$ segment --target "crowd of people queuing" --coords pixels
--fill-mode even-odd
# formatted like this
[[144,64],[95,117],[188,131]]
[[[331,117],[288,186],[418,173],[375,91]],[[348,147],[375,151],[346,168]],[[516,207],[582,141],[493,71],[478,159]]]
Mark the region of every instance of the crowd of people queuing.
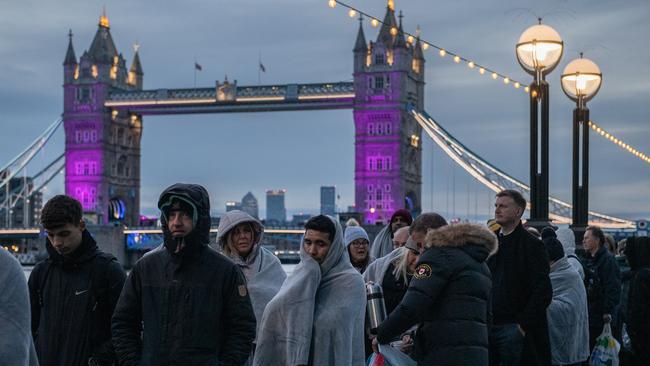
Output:
[[[488,226],[468,223],[450,224],[438,213],[425,213],[413,218],[408,210],[397,210],[372,243],[366,230],[352,219],[343,226],[336,219],[321,214],[307,221],[300,248],[300,261],[288,277],[277,258],[262,245],[264,224],[240,210],[228,212],[220,220],[216,243],[210,243],[210,205],[208,192],[200,185],[175,183],[161,193],[158,203],[164,243],[141,258],[127,275],[113,255],[102,252],[83,222],[81,203],[65,195],[55,196],[44,205],[41,218],[49,257],[35,266],[27,284],[18,262],[5,251],[0,251],[0,363],[10,365],[151,365],[362,366],[379,345],[392,345],[420,365],[580,365],[586,362],[605,324],[610,324],[616,338],[624,344],[620,356],[622,365],[650,365],[650,240],[646,237],[630,237],[617,245],[598,227],[587,227],[582,240],[584,255],[576,255],[575,233],[568,229],[531,229],[521,222],[527,203],[518,191],[505,190],[496,195],[494,219]],[[381,285],[387,317],[371,331],[366,315],[366,284]]]

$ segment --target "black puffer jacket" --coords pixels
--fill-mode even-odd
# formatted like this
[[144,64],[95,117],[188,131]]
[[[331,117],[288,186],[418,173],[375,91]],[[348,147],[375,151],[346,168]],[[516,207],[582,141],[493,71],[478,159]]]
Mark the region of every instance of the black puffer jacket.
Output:
[[638,359],[650,362],[650,238],[646,237],[638,237],[636,238],[628,238],[626,244],[625,253],[631,269],[632,275],[628,301],[627,328],[636,354]]
[[88,365],[91,358],[99,365],[112,365],[115,360],[115,356],[111,342],[111,317],[121,291],[126,276],[121,266],[113,256],[99,250],[95,241],[85,229],[82,234],[82,244],[68,257],[63,257],[55,251],[50,242],[46,241],[49,258],[37,264],[31,273],[29,280],[29,285],[32,319],[32,330],[39,362],[41,366],[56,365]]
[[153,251],[139,260],[128,278],[113,317],[112,329],[116,352],[122,365],[203,365],[207,366],[226,365],[242,365],[250,354],[255,333],[255,319],[243,274],[232,261],[208,247],[210,222],[209,209],[209,198],[206,190],[199,185],[176,184],[164,191],[159,199],[159,208],[168,202],[172,196],[187,202],[197,211],[196,224],[191,233],[184,237],[185,247],[175,254],[176,243],[168,231],[164,214],[161,219],[165,236],[165,249]]
[[428,249],[421,256],[408,289],[402,301],[378,329],[378,341],[383,344],[388,342],[418,322],[419,327],[415,337],[415,357],[420,365],[487,365],[489,361],[488,352],[488,334],[489,300],[491,288],[491,278],[489,270],[485,262],[490,253],[496,252],[497,240],[493,233],[480,226],[471,224],[460,224],[443,227],[429,233],[426,241]]

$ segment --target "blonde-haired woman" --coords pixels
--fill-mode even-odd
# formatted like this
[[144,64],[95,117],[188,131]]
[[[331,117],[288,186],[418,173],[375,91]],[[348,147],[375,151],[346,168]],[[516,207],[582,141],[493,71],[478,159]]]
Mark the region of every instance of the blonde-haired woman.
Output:
[[264,228],[262,224],[256,219],[241,210],[232,210],[221,217],[218,229],[217,242],[221,251],[238,265],[246,278],[247,286],[257,323],[257,334],[259,334],[259,325],[265,308],[269,301],[277,294],[285,279],[286,275],[278,258],[270,251],[261,246]]

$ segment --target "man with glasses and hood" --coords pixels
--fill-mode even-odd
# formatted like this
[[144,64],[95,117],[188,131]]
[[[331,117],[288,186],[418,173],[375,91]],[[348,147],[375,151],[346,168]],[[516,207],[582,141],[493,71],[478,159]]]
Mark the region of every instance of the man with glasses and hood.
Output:
[[350,262],[347,251],[343,243],[343,234],[339,222],[328,216],[320,215],[309,220],[305,225],[306,231],[303,238],[300,254],[301,261],[287,278],[278,293],[268,304],[262,317],[253,364],[259,366],[296,366],[300,365],[321,366],[363,366],[365,362],[363,338],[366,298],[363,279]]
[[210,211],[208,192],[202,186],[178,183],[168,188],[161,194],[158,204],[164,236],[164,248],[152,252],[138,261],[127,279],[112,320],[113,341],[121,365],[242,365],[251,353],[256,323],[244,277],[240,269],[229,259],[209,247]]

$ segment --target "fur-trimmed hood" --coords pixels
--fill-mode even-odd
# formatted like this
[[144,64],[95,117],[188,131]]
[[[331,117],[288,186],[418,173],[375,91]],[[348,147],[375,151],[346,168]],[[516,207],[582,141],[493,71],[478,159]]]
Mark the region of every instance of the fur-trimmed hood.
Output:
[[425,244],[427,248],[436,247],[461,247],[469,245],[485,247],[490,255],[496,253],[498,246],[498,241],[494,233],[493,233],[483,226],[476,224],[462,223],[458,224],[447,225],[437,229],[429,231],[425,240]]

